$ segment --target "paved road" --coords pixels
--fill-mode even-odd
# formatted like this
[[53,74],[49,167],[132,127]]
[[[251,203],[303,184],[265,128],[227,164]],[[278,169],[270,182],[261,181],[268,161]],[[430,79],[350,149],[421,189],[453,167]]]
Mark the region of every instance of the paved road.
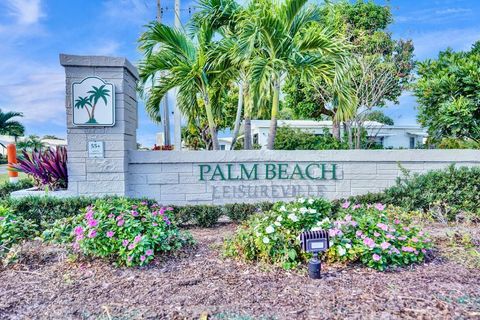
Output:
[[4,165],[0,165],[0,174],[6,174],[7,172],[7,166],[5,163]]

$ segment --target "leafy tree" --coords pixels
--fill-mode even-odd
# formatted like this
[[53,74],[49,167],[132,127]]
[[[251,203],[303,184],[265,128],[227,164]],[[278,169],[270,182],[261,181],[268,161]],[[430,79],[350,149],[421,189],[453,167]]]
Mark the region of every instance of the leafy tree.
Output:
[[18,121],[12,119],[16,118],[23,117],[23,113],[10,111],[8,112],[4,112],[0,108],[0,135],[4,135],[13,136],[16,138],[23,135],[25,131],[24,126]]
[[421,124],[428,129],[429,137],[432,141],[438,141],[444,138],[470,139],[480,144],[480,41],[477,41],[473,46],[471,51],[463,52],[454,52],[450,49],[439,53],[438,59],[433,60],[429,59],[419,63],[417,72],[419,76],[414,88],[415,95],[418,103],[418,119]]
[[[199,114],[206,113],[209,128],[212,139],[214,150],[218,150],[217,127],[215,122],[214,115],[218,110],[215,97],[220,95],[217,91],[229,76],[229,68],[226,64],[217,63],[211,59],[209,54],[213,46],[213,30],[208,23],[202,23],[195,31],[193,38],[184,32],[153,21],[149,26],[147,30],[140,38],[140,48],[144,54],[144,58],[140,64],[140,78],[143,91],[147,93],[146,111],[154,121],[160,121],[159,102],[171,89],[178,87],[178,106],[191,122],[198,118]],[[160,79],[150,87],[148,86],[159,72],[164,72],[165,76]],[[160,43],[162,47],[156,51],[152,50]],[[199,103],[203,104],[204,108],[200,108]]]
[[316,135],[311,132],[306,132],[299,129],[291,128],[287,126],[278,128],[277,137],[275,141],[275,150],[319,150],[342,149],[348,149],[348,145],[340,142],[332,136],[328,129],[325,129],[322,135]]
[[45,148],[45,144],[40,140],[39,136],[35,135],[29,135],[29,136],[24,139],[25,140],[19,141],[17,142],[17,146],[18,150],[23,150],[32,151],[37,150],[39,151]]
[[365,121],[374,121],[387,125],[394,125],[394,120],[391,118],[387,116],[380,110],[375,110],[367,113],[364,118]]

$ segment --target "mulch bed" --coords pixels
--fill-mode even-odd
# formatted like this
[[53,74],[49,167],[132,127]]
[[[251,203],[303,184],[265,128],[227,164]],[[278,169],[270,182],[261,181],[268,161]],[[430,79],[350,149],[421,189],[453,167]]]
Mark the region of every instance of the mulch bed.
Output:
[[346,319],[429,319],[480,318],[480,270],[467,268],[444,259],[434,259],[428,263],[397,271],[381,273],[361,267],[324,267],[322,280],[310,280],[303,271],[287,272],[222,258],[219,248],[225,236],[232,233],[236,226],[224,225],[213,229],[191,229],[192,233],[198,242],[197,247],[180,253],[174,257],[163,258],[147,268],[120,269],[100,261],[69,261],[65,248],[32,242],[23,246],[17,263],[0,271],[0,319],[192,319]]

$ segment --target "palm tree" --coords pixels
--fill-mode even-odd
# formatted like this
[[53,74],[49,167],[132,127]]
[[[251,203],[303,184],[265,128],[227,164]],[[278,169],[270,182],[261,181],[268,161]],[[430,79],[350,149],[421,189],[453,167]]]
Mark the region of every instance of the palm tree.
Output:
[[91,113],[87,106],[93,107],[92,106],[92,104],[90,102],[90,98],[88,97],[79,97],[75,100],[75,104],[74,106],[79,109],[81,109],[85,108],[88,114],[89,120],[89,122],[92,118]]
[[[204,106],[214,150],[219,150],[219,146],[214,116],[217,110],[216,99],[211,99],[217,95],[215,91],[219,88],[229,74],[229,67],[225,62],[219,63],[213,63],[210,58],[209,53],[213,45],[212,41],[213,31],[210,25],[204,22],[196,28],[196,34],[192,37],[188,36],[185,32],[153,21],[139,40],[141,49],[146,57],[140,62],[140,82],[143,92],[147,95],[146,110],[151,119],[158,123],[161,119],[158,106],[161,99],[173,88],[178,87],[177,102],[181,112],[190,119],[196,119],[203,110],[200,105]],[[157,80],[152,86],[148,86],[158,73],[165,74],[162,78]],[[153,50],[157,45],[161,45],[159,50]]]
[[24,126],[18,121],[11,119],[18,117],[23,117],[23,114],[19,112],[14,112],[10,111],[5,113],[0,108],[0,135],[6,135],[15,137],[15,140],[20,136],[24,135],[25,130]]
[[45,144],[40,140],[39,136],[35,135],[31,135],[22,141],[19,141],[17,144],[18,149],[21,150],[29,150],[27,151],[41,150],[45,148]]
[[107,99],[110,95],[109,94],[110,90],[106,89],[104,84],[99,87],[92,86],[92,90],[86,92],[90,94],[89,98],[89,102],[92,103],[93,100],[93,105],[91,110],[90,119],[87,123],[96,123],[95,116],[95,109],[98,102],[101,98],[104,102],[106,106],[107,104]]
[[267,0],[258,0],[250,3],[249,9],[244,12],[246,16],[240,23],[239,45],[242,51],[249,52],[249,56],[253,57],[251,63],[251,81],[253,100],[258,101],[266,98],[265,93],[272,92],[271,107],[271,121],[267,149],[273,149],[277,126],[277,117],[279,110],[279,103],[281,83],[288,76],[296,76],[307,78],[318,76],[331,84],[334,80],[337,68],[346,61],[344,46],[335,38],[333,34],[319,25],[321,16],[318,7],[306,7],[307,0],[287,0],[283,1]]

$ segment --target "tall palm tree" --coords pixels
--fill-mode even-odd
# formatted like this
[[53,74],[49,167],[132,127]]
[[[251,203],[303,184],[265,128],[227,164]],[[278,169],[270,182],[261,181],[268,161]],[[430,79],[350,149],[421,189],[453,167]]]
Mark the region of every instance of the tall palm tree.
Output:
[[272,92],[271,107],[271,120],[267,148],[273,149],[276,134],[281,84],[286,76],[298,76],[306,78],[320,76],[329,83],[333,82],[338,66],[347,61],[343,44],[335,38],[333,33],[321,27],[320,22],[321,17],[318,7],[312,6],[306,7],[307,0],[287,0],[283,1],[271,0],[257,0],[251,2],[245,13],[248,16],[241,20],[241,25],[239,37],[239,46],[253,58],[251,62],[251,83],[254,100],[266,99],[265,93]]
[[18,121],[12,119],[16,118],[23,117],[23,114],[19,112],[4,112],[0,108],[0,135],[5,135],[12,136],[16,138],[23,135],[25,131],[24,126]]
[[[207,23],[203,23],[198,27],[195,36],[191,37],[182,31],[153,21],[149,26],[147,30],[139,39],[141,49],[144,53],[144,58],[140,63],[140,83],[143,93],[147,95],[146,110],[152,120],[159,122],[161,118],[159,112],[159,101],[172,89],[178,86],[177,101],[180,111],[190,119],[196,119],[201,112],[206,113],[214,150],[219,150],[216,125],[214,119],[216,100],[211,98],[215,96],[215,88],[219,88],[229,73],[229,67],[226,62],[214,63],[210,58],[209,53],[212,48],[213,28]],[[160,72],[165,75],[150,87],[151,80]],[[153,50],[158,44],[162,44],[158,51]]]
[[109,94],[110,90],[106,89],[105,86],[106,85],[102,85],[99,87],[92,86],[92,90],[88,91],[89,95],[90,103],[93,101],[89,123],[96,123],[95,116],[95,109],[99,100],[102,99],[104,102],[106,106],[107,104],[107,99],[110,95]]

